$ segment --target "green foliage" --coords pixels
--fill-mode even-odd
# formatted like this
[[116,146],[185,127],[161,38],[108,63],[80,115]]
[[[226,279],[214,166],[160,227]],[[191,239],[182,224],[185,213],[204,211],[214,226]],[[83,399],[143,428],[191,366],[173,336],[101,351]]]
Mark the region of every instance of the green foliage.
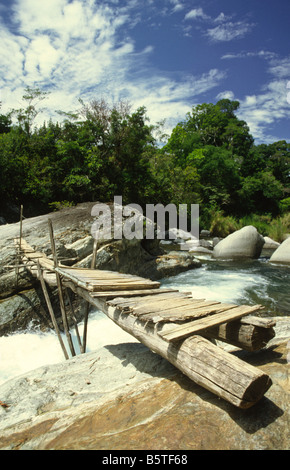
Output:
[[280,243],[284,241],[286,234],[290,234],[290,212],[289,212],[284,215],[273,220],[268,231],[268,236]]
[[220,237],[224,238],[238,229],[238,223],[233,217],[224,215],[223,211],[217,210],[216,211],[212,211],[211,216],[212,214],[210,229],[211,234],[214,236]]
[[250,225],[255,227],[262,236],[267,236],[280,243],[284,240],[287,233],[290,233],[290,213],[285,214],[276,218],[272,218],[271,214],[259,215],[261,214],[250,214],[239,219],[237,219],[231,216],[225,216],[223,212],[219,210],[212,210],[210,214],[211,215],[209,228],[213,236],[225,237],[236,230],[238,230],[245,226],[249,226]]
[[279,205],[281,213],[283,213],[290,212],[290,197],[280,200]]
[[[143,106],[132,113],[129,103],[122,102],[110,107],[105,100],[93,100],[87,104],[81,101],[81,109],[73,113],[60,113],[65,120],[61,123],[47,122],[38,128],[34,126],[35,120],[41,110],[39,106],[48,94],[39,89],[27,87],[23,99],[24,106],[6,115],[0,115],[0,190],[1,216],[10,205],[25,204],[26,216],[38,214],[47,210],[90,200],[109,201],[116,195],[122,195],[124,204],[134,202],[143,206],[147,203],[199,204],[202,228],[212,227],[213,233],[220,235],[233,231],[241,219],[254,213],[260,218],[265,214],[276,220],[289,212],[290,144],[284,141],[256,146],[246,123],[238,118],[235,114],[239,107],[239,101],[221,100],[215,104],[205,103],[195,106],[173,130],[162,147],[158,147],[154,135],[163,143],[165,138],[162,121],[159,127],[150,125],[146,116],[146,110]],[[263,221],[253,220],[263,232],[269,221]],[[280,220],[272,229],[278,230],[280,224]]]
[[241,228],[245,226],[251,225],[255,227],[261,235],[266,236],[268,235],[269,229],[272,219],[271,214],[266,214],[262,215],[258,214],[250,214],[248,215],[243,217],[239,219],[238,223],[238,227]]
[[63,201],[57,201],[50,203],[49,202],[49,207],[53,212],[58,211],[65,208],[72,207],[75,205],[71,202],[66,200]]

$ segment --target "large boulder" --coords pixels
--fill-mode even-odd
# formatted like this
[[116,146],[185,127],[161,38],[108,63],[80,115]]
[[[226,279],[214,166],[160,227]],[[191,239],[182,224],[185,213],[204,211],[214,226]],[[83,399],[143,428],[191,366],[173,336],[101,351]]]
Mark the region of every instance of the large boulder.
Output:
[[213,258],[228,259],[238,259],[249,258],[256,259],[260,256],[264,243],[264,239],[259,233],[255,227],[251,226],[246,226],[241,229],[229,235],[218,243],[214,248],[213,253]]
[[272,255],[270,259],[270,262],[277,263],[290,264],[290,238],[287,238],[275,251]]

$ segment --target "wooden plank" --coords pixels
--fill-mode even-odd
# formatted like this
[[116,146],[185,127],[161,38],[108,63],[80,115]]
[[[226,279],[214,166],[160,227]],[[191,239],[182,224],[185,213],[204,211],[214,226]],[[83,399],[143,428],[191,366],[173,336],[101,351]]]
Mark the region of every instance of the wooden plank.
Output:
[[[116,286],[124,287],[129,286],[127,287],[142,285],[149,287],[150,286],[154,286],[158,288],[159,288],[159,284],[151,283],[145,281],[147,280],[141,281],[143,280],[124,280],[118,279],[106,280],[106,281],[99,279],[92,279],[90,280],[85,280],[86,283],[91,286],[109,286],[113,283]],[[81,280],[83,279],[81,278],[77,278]],[[69,277],[71,276],[66,276]]]
[[[151,305],[151,303],[162,302],[167,301],[171,301],[171,299],[180,299],[189,298],[188,295],[173,291],[165,292],[165,293],[159,289],[155,291],[155,295],[148,295],[135,298],[131,299],[117,298],[109,302],[110,305],[135,305],[142,304]],[[154,290],[150,291],[154,293]]]
[[152,281],[140,278],[140,279],[130,281],[125,279],[109,280],[97,280],[93,282],[88,282],[83,280],[79,278],[77,270],[73,274],[67,270],[62,268],[56,267],[55,271],[65,277],[77,283],[78,286],[84,287],[93,292],[99,291],[118,290],[138,289],[147,288],[159,288],[161,283]]
[[[119,285],[100,285],[102,284],[97,285],[87,284],[86,287],[89,290],[93,292],[104,291],[115,291],[128,290],[128,288],[134,290],[143,289],[147,289],[149,285],[145,284],[139,283],[137,284],[133,284],[129,285],[127,284],[123,285],[117,284]],[[151,288],[155,288],[158,289],[158,288],[157,284],[156,286],[151,285]]]
[[130,274],[115,272],[117,271],[109,271],[97,270],[89,268],[66,267],[62,265],[63,266],[59,266],[63,271],[73,275],[73,276],[88,277],[95,279],[109,280],[113,279],[128,280],[136,280],[143,281],[145,280],[149,282],[156,282],[149,279],[142,278],[142,277]]
[[[166,323],[181,321],[192,320],[201,317],[194,314],[194,310],[184,310],[173,310],[158,313],[158,312],[154,313],[150,313],[146,315],[143,315],[139,317],[141,321],[152,321],[153,323],[157,323],[168,322]],[[236,307],[236,305],[230,304],[223,304],[222,307],[212,308],[205,314],[202,316],[204,317],[208,315],[215,315],[216,313],[220,313],[232,309]]]
[[64,278],[69,279],[76,283],[79,286],[84,288],[88,290],[93,290],[89,288],[86,283],[83,282],[75,276],[72,276],[72,275],[65,272],[62,268],[57,267],[54,269],[56,273],[63,276]]
[[[91,295],[93,297],[101,297],[105,298],[106,297],[110,300],[114,300],[117,296],[118,298],[122,296],[122,299],[125,300],[125,298],[133,298],[137,296],[147,296],[149,295],[154,296],[158,296],[159,294],[159,289],[145,289],[141,290],[137,290],[131,291],[133,290],[123,291],[119,291],[111,292],[113,291],[92,292]],[[170,292],[170,290],[167,291]]]
[[139,308],[144,308],[146,312],[150,311],[150,308],[152,308],[152,305],[172,305],[172,302],[178,302],[178,306],[183,303],[188,302],[188,297],[182,293],[178,298],[178,293],[174,292],[169,292],[165,294],[164,293],[158,294],[159,290],[158,290],[156,295],[152,296],[140,297],[128,299],[124,299],[123,297],[113,299],[107,303],[112,306],[116,306],[124,312],[129,312],[136,315],[135,310]]
[[159,313],[162,315],[162,313],[177,314],[180,312],[182,319],[182,314],[186,312],[191,312],[192,317],[200,316],[200,314],[208,314],[217,310],[218,306],[221,306],[220,302],[214,301],[203,301],[201,302],[190,299],[185,300],[184,302],[180,301],[167,303],[168,304],[163,306],[159,305],[153,306],[149,308],[139,308],[133,309],[133,314],[141,317],[144,315]]
[[261,310],[263,307],[260,305],[256,305],[254,306],[241,306],[233,308],[226,312],[222,312],[211,316],[190,322],[188,322],[182,325],[176,326],[172,329],[159,333],[160,336],[168,342],[183,339],[187,337],[202,331],[208,328],[224,323],[235,320],[242,317],[254,312]]

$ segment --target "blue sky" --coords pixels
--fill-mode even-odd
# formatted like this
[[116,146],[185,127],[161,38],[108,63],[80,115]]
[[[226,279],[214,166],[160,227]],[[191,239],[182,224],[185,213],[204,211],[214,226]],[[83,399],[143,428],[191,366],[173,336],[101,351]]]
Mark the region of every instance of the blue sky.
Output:
[[51,92],[45,103],[47,110],[38,116],[41,123],[50,117],[60,120],[55,110],[73,111],[79,108],[79,98],[87,102],[92,99],[105,98],[110,104],[124,98],[131,103],[133,109],[145,105],[151,124],[165,119],[165,129],[169,132],[178,121],[183,120],[187,112],[195,105],[206,102],[214,103],[224,97],[240,101],[239,117],[247,122],[257,143],[267,143],[283,139],[290,141],[290,40],[289,28],[290,20],[290,0],[282,0],[101,0],[0,0],[1,41],[0,56],[0,79],[2,112],[22,106],[21,98],[26,86],[37,87]]

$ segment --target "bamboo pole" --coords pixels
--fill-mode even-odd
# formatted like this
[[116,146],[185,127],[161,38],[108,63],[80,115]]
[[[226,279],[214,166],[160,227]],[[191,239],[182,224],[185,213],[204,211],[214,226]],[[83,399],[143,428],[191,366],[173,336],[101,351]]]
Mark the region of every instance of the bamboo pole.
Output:
[[[72,340],[70,333],[67,319],[63,294],[62,284],[60,276],[56,268],[56,272],[55,270],[57,284],[59,296],[61,312],[62,316],[63,324],[66,336],[72,356],[76,355]],[[54,237],[52,223],[51,219],[48,220],[48,221],[50,237],[52,252],[54,261],[54,267],[57,268],[58,264],[57,256]]]
[[[84,319],[83,341],[83,350],[84,354],[86,352],[87,334],[88,320],[90,307],[90,303],[88,302],[87,301],[86,308]],[[96,260],[97,248],[97,240],[94,240],[93,253],[91,264],[91,269],[95,269]]]
[[16,260],[16,289],[18,286],[19,271],[19,267],[21,256],[21,248],[22,232],[22,228],[23,210],[23,205],[21,205],[20,210],[20,230],[19,245],[17,249]]
[[65,290],[68,301],[72,314],[72,319],[74,323],[75,330],[81,354],[82,353],[84,352],[83,347],[80,336],[76,318],[75,316],[73,304],[70,297],[69,292],[67,287]]
[[58,338],[61,347],[64,354],[66,360],[70,358],[69,357],[64,344],[62,340],[61,336],[55,316],[51,302],[49,296],[43,277],[41,268],[39,262],[37,261],[38,276],[42,287],[43,292],[49,312],[52,322]]

